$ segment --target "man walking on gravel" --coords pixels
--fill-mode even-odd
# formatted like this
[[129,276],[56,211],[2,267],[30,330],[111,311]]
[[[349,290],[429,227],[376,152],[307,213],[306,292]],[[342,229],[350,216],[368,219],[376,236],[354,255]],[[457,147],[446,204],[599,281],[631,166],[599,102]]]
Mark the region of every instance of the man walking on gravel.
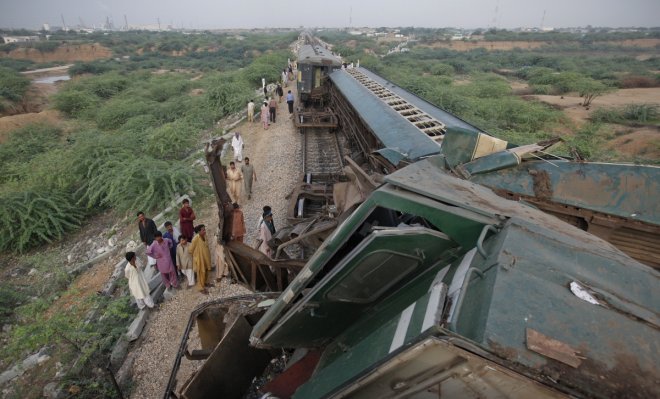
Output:
[[268,107],[266,102],[264,102],[261,108],[261,112],[260,116],[263,126],[264,130],[267,130],[269,125],[269,114]]
[[247,118],[249,123],[252,123],[254,120],[254,109],[255,105],[252,99],[248,102],[247,107]]
[[276,123],[276,119],[277,107],[278,105],[275,99],[271,97],[269,101],[269,108],[270,122],[275,123]]
[[244,142],[242,137],[239,132],[234,132],[234,136],[232,138],[231,145],[233,149],[234,153],[234,160],[238,162],[242,162],[243,158],[242,153],[244,146]]
[[287,94],[287,98],[286,99],[288,107],[288,110],[289,112],[291,118],[293,113],[294,97],[292,93],[290,89]]
[[251,165],[249,157],[245,157],[245,163],[241,167],[241,171],[243,176],[245,192],[248,200],[251,199],[252,187],[253,182],[257,181],[256,173],[252,164]]
[[128,262],[125,268],[124,273],[128,281],[129,290],[135,299],[138,307],[141,310],[146,307],[150,308],[154,308],[154,303],[150,295],[149,287],[142,270],[140,268],[136,263],[137,258],[135,252],[126,252],[125,257]]
[[278,102],[282,102],[281,101],[284,95],[282,86],[278,83],[276,89],[276,93],[278,97]]
[[178,281],[177,277],[170,253],[170,250],[174,244],[167,238],[163,238],[162,233],[158,230],[155,234],[155,238],[151,245],[147,249],[147,254],[156,260],[156,266],[161,275],[163,282],[168,290],[172,287],[178,287]]
[[211,260],[210,251],[206,237],[206,230],[204,224],[196,226],[195,230],[196,234],[192,241],[189,250],[193,258],[193,269],[196,274],[197,272],[197,287],[200,292],[207,295],[210,292],[205,288],[209,285],[206,282],[208,273],[211,269]]

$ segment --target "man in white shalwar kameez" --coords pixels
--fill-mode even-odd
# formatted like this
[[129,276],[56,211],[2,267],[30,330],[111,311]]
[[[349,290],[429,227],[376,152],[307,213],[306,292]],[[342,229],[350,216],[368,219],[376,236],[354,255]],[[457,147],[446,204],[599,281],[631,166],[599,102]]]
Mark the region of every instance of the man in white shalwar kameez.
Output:
[[231,144],[234,152],[234,157],[235,161],[240,162],[242,162],[243,156],[242,157],[242,152],[244,145],[244,143],[242,137],[239,132],[235,132],[234,137],[233,135]]
[[127,252],[125,256],[128,262],[124,270],[125,276],[128,280],[129,289],[136,301],[138,307],[141,311],[146,306],[150,308],[154,308],[154,303],[150,295],[149,287],[142,270],[136,265],[136,256],[134,252]]

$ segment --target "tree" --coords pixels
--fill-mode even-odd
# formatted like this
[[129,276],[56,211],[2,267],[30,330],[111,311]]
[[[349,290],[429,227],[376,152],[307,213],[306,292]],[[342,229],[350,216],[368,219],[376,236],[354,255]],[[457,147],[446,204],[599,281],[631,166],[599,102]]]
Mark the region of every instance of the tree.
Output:
[[579,96],[584,99],[582,105],[587,108],[592,102],[595,98],[611,90],[611,88],[600,82],[591,78],[585,77],[576,82],[576,86]]

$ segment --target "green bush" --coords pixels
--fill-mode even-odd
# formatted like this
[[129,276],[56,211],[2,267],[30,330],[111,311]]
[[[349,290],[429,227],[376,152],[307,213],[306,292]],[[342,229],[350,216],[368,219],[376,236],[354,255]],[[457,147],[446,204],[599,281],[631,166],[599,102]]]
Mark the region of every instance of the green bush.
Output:
[[30,80],[16,72],[8,68],[0,67],[0,100],[3,99],[13,102],[17,102],[22,99],[30,84]]
[[150,98],[158,102],[163,102],[173,97],[178,96],[188,91],[191,86],[191,82],[184,78],[177,78],[170,76],[169,76],[152,81],[152,86],[149,90]]
[[188,165],[182,162],[161,160],[147,156],[138,157],[134,156],[127,157],[111,156],[94,163],[85,177],[84,183],[78,191],[83,205],[89,208],[100,206],[113,208],[123,212],[141,210],[151,210],[171,200],[178,194],[186,193],[194,188],[194,178],[188,170]]
[[46,191],[31,190],[15,192],[0,192],[0,201],[3,205],[0,209],[0,251],[9,250],[21,252],[38,245],[61,238],[66,232],[78,227],[84,217],[84,213],[71,197],[63,192],[53,191]]
[[38,41],[40,42],[35,42],[31,44],[32,47],[43,53],[52,52],[59,48],[60,44],[59,42],[53,41]]
[[595,122],[614,123],[624,123],[628,122],[639,123],[646,123],[658,120],[660,113],[656,104],[629,104],[621,108],[600,108],[594,111],[591,115],[591,120]]
[[58,145],[61,133],[60,129],[52,126],[41,124],[34,124],[12,131],[6,142],[0,145],[0,164],[3,165],[13,162],[28,162],[37,155]]
[[113,66],[109,62],[105,60],[100,61],[84,62],[79,62],[75,64],[69,68],[68,72],[71,77],[80,75],[87,74],[99,75],[113,70]]
[[107,101],[102,108],[100,108],[96,114],[96,122],[99,127],[106,130],[112,130],[120,128],[129,119],[136,116],[150,113],[155,109],[154,105],[142,99],[136,98],[117,98]]
[[444,76],[452,76],[455,72],[454,67],[451,65],[442,63],[438,63],[431,66],[431,71],[430,71],[433,75]]
[[585,125],[579,130],[575,134],[574,136],[565,138],[566,145],[574,149],[580,156],[583,160],[589,160],[593,157],[597,157],[602,150],[602,143],[603,137],[599,134],[601,125],[597,123],[590,123]]
[[625,106],[623,110],[622,116],[625,120],[637,122],[642,123],[646,123],[652,121],[658,120],[660,115],[659,110],[657,105],[653,104],[630,104]]
[[248,100],[254,96],[254,91],[247,82],[229,74],[221,74],[213,77],[205,82],[208,88],[204,95],[207,103],[211,108],[215,110],[218,116],[225,116],[243,109]]
[[159,159],[182,159],[198,141],[198,130],[183,121],[176,122],[168,123],[160,127],[148,129],[145,133],[147,138],[146,143],[146,148],[149,154]]
[[108,73],[92,79],[87,79],[85,82],[87,89],[92,93],[102,99],[109,99],[118,94],[128,87],[129,83],[129,79],[126,78],[115,73]]
[[84,112],[91,109],[96,109],[100,103],[98,97],[86,91],[74,90],[63,90],[56,94],[52,97],[53,105],[56,109],[62,112],[66,115],[74,118],[83,116]]
[[136,135],[141,135],[148,130],[159,125],[160,122],[158,120],[154,115],[150,114],[143,114],[128,118],[122,126],[122,131],[130,133]]

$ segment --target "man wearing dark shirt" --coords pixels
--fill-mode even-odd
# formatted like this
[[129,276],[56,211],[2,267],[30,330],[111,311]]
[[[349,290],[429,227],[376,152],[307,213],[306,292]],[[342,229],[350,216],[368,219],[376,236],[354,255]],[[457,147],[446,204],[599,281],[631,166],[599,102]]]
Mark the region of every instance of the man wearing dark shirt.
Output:
[[140,237],[141,241],[147,246],[151,245],[154,240],[154,236],[157,230],[156,226],[153,220],[149,219],[145,217],[144,212],[140,211],[137,214]]

